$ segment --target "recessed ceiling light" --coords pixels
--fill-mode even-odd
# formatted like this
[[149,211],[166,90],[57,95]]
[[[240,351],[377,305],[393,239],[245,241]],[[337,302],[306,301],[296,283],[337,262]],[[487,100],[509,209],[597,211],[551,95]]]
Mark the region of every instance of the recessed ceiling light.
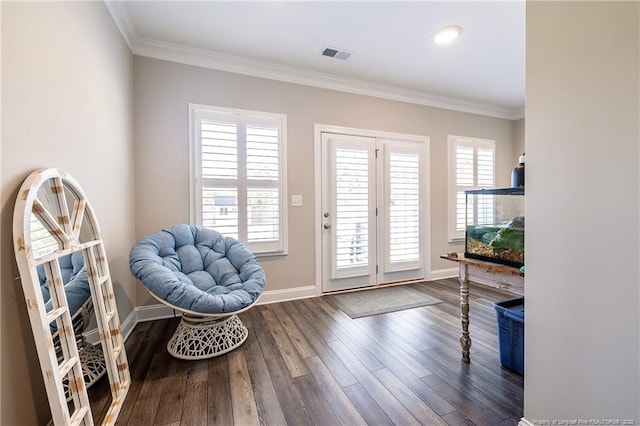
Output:
[[462,32],[462,27],[457,25],[451,25],[442,28],[434,34],[433,39],[434,43],[439,44],[446,44],[451,42],[458,38]]

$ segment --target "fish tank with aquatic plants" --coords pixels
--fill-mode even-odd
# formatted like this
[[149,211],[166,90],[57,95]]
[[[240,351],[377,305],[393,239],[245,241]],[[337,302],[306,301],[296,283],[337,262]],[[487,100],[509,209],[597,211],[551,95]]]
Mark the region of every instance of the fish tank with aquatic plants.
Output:
[[524,215],[524,187],[512,188],[469,190],[465,191],[466,209],[465,257],[473,258],[518,267],[524,266],[524,241],[525,236]]

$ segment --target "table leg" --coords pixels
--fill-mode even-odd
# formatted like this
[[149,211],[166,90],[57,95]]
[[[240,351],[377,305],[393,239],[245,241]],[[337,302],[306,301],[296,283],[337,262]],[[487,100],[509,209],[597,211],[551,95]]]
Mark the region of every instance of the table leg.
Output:
[[469,269],[467,264],[460,264],[459,274],[460,288],[461,326],[462,324],[462,330],[460,340],[462,351],[462,361],[466,363],[470,363],[470,354],[471,340],[469,334]]

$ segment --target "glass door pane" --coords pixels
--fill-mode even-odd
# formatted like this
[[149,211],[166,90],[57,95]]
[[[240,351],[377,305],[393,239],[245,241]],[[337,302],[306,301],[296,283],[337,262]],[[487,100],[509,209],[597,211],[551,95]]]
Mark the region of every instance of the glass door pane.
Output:
[[335,154],[336,181],[335,194],[336,206],[335,221],[336,269],[343,269],[369,265],[368,255],[368,219],[370,198],[369,193],[369,160],[367,150],[341,149],[336,149]]

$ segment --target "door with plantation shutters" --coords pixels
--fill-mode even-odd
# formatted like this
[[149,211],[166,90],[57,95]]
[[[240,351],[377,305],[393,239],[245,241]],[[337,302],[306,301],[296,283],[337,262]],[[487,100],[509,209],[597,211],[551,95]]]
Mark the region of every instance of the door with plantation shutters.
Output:
[[413,141],[348,134],[322,133],[322,257],[323,291],[328,292],[424,278],[424,248],[426,224],[424,207],[427,203],[427,185],[426,168],[427,144],[423,141]]

